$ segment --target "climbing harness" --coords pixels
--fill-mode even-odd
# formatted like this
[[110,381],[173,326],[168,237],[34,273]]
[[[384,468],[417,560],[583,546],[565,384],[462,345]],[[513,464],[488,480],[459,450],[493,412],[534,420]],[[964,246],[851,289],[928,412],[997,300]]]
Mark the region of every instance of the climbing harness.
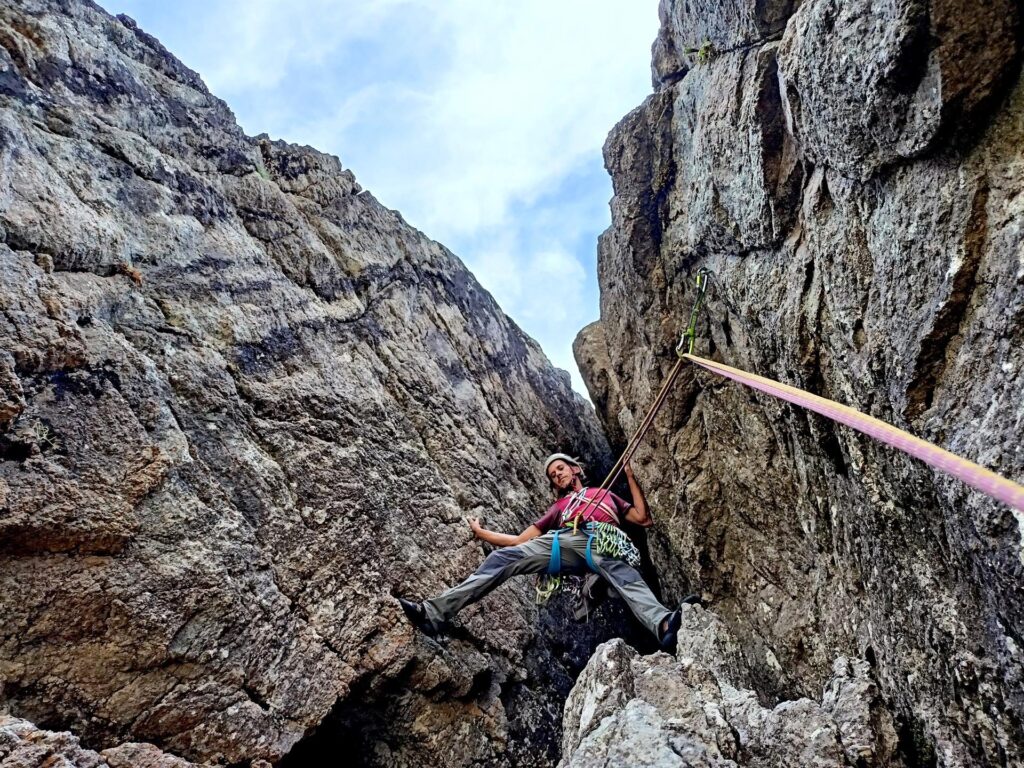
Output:
[[[595,573],[599,573],[594,557],[595,553],[599,556],[616,558],[637,569],[641,566],[641,556],[639,551],[624,531],[610,523],[589,520],[584,527],[584,532],[587,536],[585,556],[588,567]],[[559,540],[562,534],[573,530],[569,525],[555,531],[547,571],[537,578],[535,585],[537,604],[545,604],[569,583],[575,585],[578,580],[573,577],[568,577],[574,581],[568,583],[561,573],[561,548]]]
[[553,539],[547,574],[553,576],[559,574],[561,569],[561,561],[559,537],[563,529],[559,529],[555,531]]
[[[537,604],[545,604],[557,593],[564,590],[578,592],[582,585],[582,580],[575,576],[562,577],[560,535],[567,532],[576,533],[581,518],[577,511],[586,502],[593,501],[597,494],[588,500],[586,494],[588,487],[573,493],[561,515],[562,527],[555,530],[547,570],[535,579],[536,599]],[[588,537],[585,556],[588,566],[594,573],[598,572],[593,559],[594,541],[598,541],[596,550],[599,555],[615,557],[625,560],[634,567],[639,567],[640,561],[639,552],[626,534],[614,524],[596,521],[586,521],[584,530]],[[618,515],[614,508],[606,504],[603,499],[610,492],[606,490],[597,505],[618,521]],[[586,509],[590,509],[589,502]]]
[[539,605],[545,604],[563,588],[563,580],[560,574],[561,570],[561,558],[559,537],[564,529],[555,529],[548,567],[545,573],[538,575],[535,581],[535,589],[536,593],[535,602]]

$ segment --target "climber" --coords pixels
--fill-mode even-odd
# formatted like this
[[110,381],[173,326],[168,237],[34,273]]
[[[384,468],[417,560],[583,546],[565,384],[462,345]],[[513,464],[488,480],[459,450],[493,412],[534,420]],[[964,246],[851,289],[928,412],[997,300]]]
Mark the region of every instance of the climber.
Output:
[[673,651],[681,621],[681,610],[670,611],[657,600],[636,569],[617,557],[595,551],[593,541],[596,530],[612,536],[625,549],[633,546],[619,526],[623,518],[646,528],[653,524],[643,493],[628,463],[624,466],[633,504],[606,490],[584,487],[585,476],[580,464],[568,455],[555,453],[546,460],[543,470],[559,498],[539,519],[518,535],[498,533],[482,527],[478,518],[469,517],[469,524],[475,536],[497,547],[465,581],[434,598],[419,602],[398,598],[402,608],[413,625],[432,637],[463,607],[482,598],[511,576],[552,572],[583,574],[590,568],[603,576],[626,603],[638,620],[655,635],[663,649]]

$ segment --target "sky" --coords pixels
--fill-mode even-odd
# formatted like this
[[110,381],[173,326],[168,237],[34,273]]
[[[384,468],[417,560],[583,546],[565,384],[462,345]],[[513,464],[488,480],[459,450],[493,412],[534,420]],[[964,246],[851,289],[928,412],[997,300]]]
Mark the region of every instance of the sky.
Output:
[[601,148],[608,131],[650,93],[650,48],[658,27],[656,0],[181,0],[99,0],[110,13],[127,13],[203,79],[213,93],[227,102],[247,134],[263,133],[335,154],[382,203],[401,212],[407,221],[457,254],[510,317],[538,342],[555,365],[570,372],[575,390],[587,394],[570,349],[577,330],[599,317],[596,272],[596,237],[610,224],[611,183],[604,169]]

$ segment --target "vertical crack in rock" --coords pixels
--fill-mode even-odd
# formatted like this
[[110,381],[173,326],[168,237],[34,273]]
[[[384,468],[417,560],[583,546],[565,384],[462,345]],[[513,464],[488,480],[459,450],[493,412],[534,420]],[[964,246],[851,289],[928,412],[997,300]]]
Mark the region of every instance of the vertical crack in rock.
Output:
[[913,421],[932,405],[935,389],[947,366],[947,359],[957,351],[950,346],[960,335],[961,330],[968,319],[968,308],[976,286],[979,267],[987,245],[988,227],[987,210],[989,190],[982,185],[975,194],[970,209],[970,217],[965,229],[962,247],[956,249],[946,279],[949,283],[948,295],[935,312],[931,331],[921,340],[921,347],[915,366],[917,373],[909,385],[906,419]]

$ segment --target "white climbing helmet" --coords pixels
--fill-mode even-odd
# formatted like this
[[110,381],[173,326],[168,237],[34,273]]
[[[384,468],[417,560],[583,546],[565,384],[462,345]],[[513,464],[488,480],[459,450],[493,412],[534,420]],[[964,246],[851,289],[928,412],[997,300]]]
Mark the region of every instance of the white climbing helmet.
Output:
[[551,464],[557,460],[561,460],[572,466],[583,469],[582,468],[578,460],[564,453],[555,453],[546,458],[544,465],[544,471],[545,477]]

